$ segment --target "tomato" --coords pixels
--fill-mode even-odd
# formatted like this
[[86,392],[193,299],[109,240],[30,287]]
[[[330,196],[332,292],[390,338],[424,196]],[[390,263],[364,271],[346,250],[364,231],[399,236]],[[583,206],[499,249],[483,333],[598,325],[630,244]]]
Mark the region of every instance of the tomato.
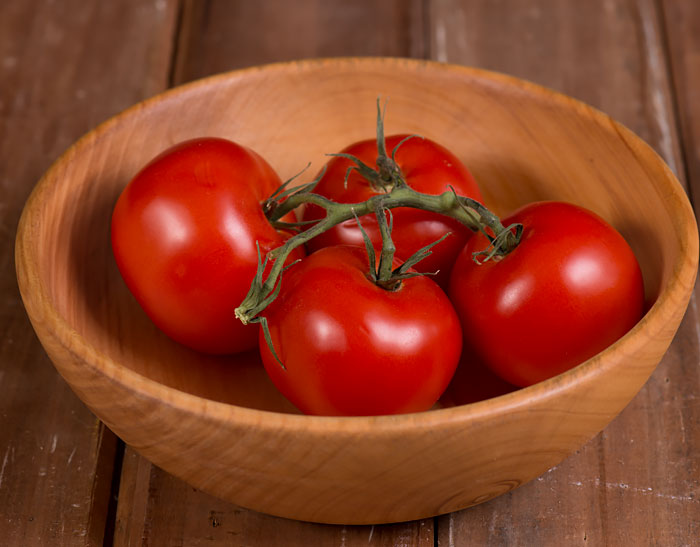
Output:
[[257,241],[263,254],[283,243],[284,237],[269,224],[260,205],[280,184],[280,179],[267,162],[253,151],[227,140],[216,138],[201,138],[178,144],[156,158],[135,176],[118,199],[112,215],[112,247],[117,264],[125,282],[142,307],[157,326],[173,339],[197,351],[220,354],[237,352],[256,347],[257,327],[244,325],[234,317],[234,308],[244,299],[257,268]]
[[626,333],[643,316],[644,292],[641,271],[633,252],[620,234],[596,214],[574,205],[558,202],[539,202],[525,206],[503,221],[504,225],[520,222],[523,226],[522,238],[517,248],[503,257],[476,264],[471,254],[482,250],[489,244],[481,233],[468,241],[456,262],[451,275],[449,294],[462,322],[466,355],[472,353],[505,380],[518,386],[527,386],[554,376],[592,357]]
[[368,259],[364,248],[349,246],[334,246],[321,249],[290,268],[283,277],[280,294],[262,314],[267,318],[272,344],[285,370],[270,352],[261,328],[259,345],[264,365],[273,383],[298,408],[307,414],[328,415],[383,415],[427,410],[437,401],[452,377],[461,352],[461,332],[458,318],[446,295],[433,280],[423,276],[404,279],[396,291],[379,288],[368,276]]
[[[452,235],[432,248],[432,254],[423,260],[416,268],[422,272],[439,272],[434,278],[439,284],[446,286],[452,264],[472,232],[457,221],[436,213],[404,207],[392,210],[394,222],[392,236],[396,249],[396,256],[404,260],[408,259],[414,252],[436,241],[449,231]],[[452,186],[456,193],[480,201],[482,197],[476,182],[462,162],[444,147],[428,139],[413,137],[403,143],[396,152],[395,159],[408,185],[418,192],[436,195],[449,191]],[[326,169],[313,192],[337,202],[350,203],[365,201],[382,190],[373,189],[367,180],[354,170],[345,184],[345,179],[348,168],[355,164],[345,157],[334,157],[326,164]],[[342,223],[312,240],[307,246],[310,251],[337,244],[364,245],[362,235],[354,219]],[[378,155],[376,138],[354,143],[341,152],[352,155],[369,165],[374,165]],[[361,218],[362,225],[375,246],[381,246],[381,238],[376,218],[372,214]],[[303,220],[315,220],[323,217],[323,211],[318,207],[311,205],[304,210]],[[389,154],[408,135],[395,135],[386,138],[386,148]]]

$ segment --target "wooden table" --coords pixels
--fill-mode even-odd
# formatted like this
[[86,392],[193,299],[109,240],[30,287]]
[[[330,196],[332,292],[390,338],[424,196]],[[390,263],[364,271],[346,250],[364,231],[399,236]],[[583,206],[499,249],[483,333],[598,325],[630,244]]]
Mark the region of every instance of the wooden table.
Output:
[[700,320],[695,295],[674,343],[649,382],[627,409],[604,431],[568,459],[529,484],[480,506],[437,518],[385,526],[361,527],[327,526],[278,519],[230,505],[198,491],[158,469],[123,444],[88,411],[56,373],[34,335],[20,301],[13,268],[14,233],[21,209],[35,182],[61,152],[91,127],[135,102],[180,83],[216,72],[273,61],[322,56],[371,55],[429,58],[502,71],[549,86],[593,104],[628,126],[653,146],[686,185],[697,210],[700,196],[700,2],[694,0],[205,0],[3,0],[0,9],[0,545],[80,545],[384,546],[550,545],[700,545]]

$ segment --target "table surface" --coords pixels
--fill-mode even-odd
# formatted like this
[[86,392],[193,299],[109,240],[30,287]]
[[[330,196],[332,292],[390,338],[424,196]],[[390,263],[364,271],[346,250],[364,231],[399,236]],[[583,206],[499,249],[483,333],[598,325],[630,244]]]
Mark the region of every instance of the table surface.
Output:
[[25,200],[42,173],[76,139],[98,123],[134,103],[174,85],[217,72],[274,61],[314,57],[361,55],[427,58],[506,72],[553,88],[594,105],[631,128],[659,152],[686,187],[697,210],[700,193],[700,5],[697,0],[321,0],[125,0],[102,2],[35,0],[5,0],[0,5],[0,542],[4,545],[154,545],[311,546],[624,545],[700,545],[700,329],[696,294],[669,352],[641,392],[607,428],[561,464],[517,490],[470,509],[430,519],[393,525],[353,527],[318,525],[270,517],[220,501],[181,482],[139,456],[104,427],[74,395],[53,368],[32,331],[17,291],[13,258],[15,228]]

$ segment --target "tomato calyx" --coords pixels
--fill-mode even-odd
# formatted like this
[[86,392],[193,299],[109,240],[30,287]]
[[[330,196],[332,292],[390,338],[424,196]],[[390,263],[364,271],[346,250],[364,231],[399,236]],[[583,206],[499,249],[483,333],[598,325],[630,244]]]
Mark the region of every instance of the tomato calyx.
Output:
[[294,175],[283,183],[267,198],[261,203],[261,207],[265,215],[272,226],[279,230],[289,230],[299,232],[303,226],[315,223],[316,221],[307,221],[287,222],[280,219],[286,215],[284,214],[280,215],[275,212],[280,203],[292,194],[301,193],[311,193],[325,172],[325,167],[314,180],[309,183],[294,187],[288,188],[290,184],[306,171],[311,164],[309,163],[301,171]]
[[397,151],[407,141],[413,138],[424,138],[418,135],[410,135],[401,140],[392,150],[391,157],[387,152],[384,130],[384,118],[386,107],[382,111],[379,98],[377,101],[377,125],[376,134],[377,149],[376,170],[354,155],[346,153],[327,154],[332,157],[340,157],[350,160],[355,164],[347,169],[344,182],[346,187],[350,174],[354,171],[358,172],[369,184],[373,191],[388,193],[393,189],[406,184],[405,179],[395,158]]
[[[486,208],[480,211],[480,219],[487,228],[486,229],[480,224],[479,231],[485,235],[490,244],[485,248],[472,254],[472,258],[478,265],[493,259],[499,259],[505,256],[514,250],[518,245],[521,239],[524,227],[519,223],[513,223],[505,227],[502,226],[499,218]],[[496,225],[496,229],[492,228]]]
[[378,286],[386,290],[395,291],[399,289],[403,280],[413,277],[434,275],[439,272],[425,272],[409,271],[412,267],[431,254],[431,248],[439,243],[451,234],[447,233],[437,240],[418,250],[398,266],[392,269],[396,249],[391,236],[393,224],[393,217],[391,210],[385,209],[382,202],[378,200],[375,213],[382,238],[382,249],[379,256],[379,262],[377,263],[375,250],[372,242],[361,224],[359,217],[355,216],[355,218],[363,238],[368,258],[369,266],[368,278]]

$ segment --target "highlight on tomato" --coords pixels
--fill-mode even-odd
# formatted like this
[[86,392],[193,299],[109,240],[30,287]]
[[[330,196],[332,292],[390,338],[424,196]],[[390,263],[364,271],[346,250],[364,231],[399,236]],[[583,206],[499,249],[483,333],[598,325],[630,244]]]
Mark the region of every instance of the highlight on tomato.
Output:
[[557,202],[537,202],[523,207],[504,220],[505,224],[522,224],[520,242],[509,252],[486,261],[479,259],[489,242],[484,234],[475,235],[460,253],[451,275],[449,294],[462,323],[465,355],[472,353],[506,381],[521,387],[536,383],[563,372],[585,361],[619,339],[641,319],[644,308],[644,289],[641,271],[632,249],[615,229],[593,212],[569,203]]
[[[131,292],[154,323],[171,338],[198,351],[216,354],[232,353],[254,348],[257,343],[257,327],[244,325],[235,318],[233,311],[244,297],[256,272],[258,245],[262,254],[281,245],[287,236],[269,224],[261,204],[282,183],[271,166],[255,152],[243,146],[221,138],[199,138],[175,145],[155,158],[132,179],[120,195],[113,212],[111,230],[113,253],[122,276]],[[295,256],[303,255],[299,248]]]

